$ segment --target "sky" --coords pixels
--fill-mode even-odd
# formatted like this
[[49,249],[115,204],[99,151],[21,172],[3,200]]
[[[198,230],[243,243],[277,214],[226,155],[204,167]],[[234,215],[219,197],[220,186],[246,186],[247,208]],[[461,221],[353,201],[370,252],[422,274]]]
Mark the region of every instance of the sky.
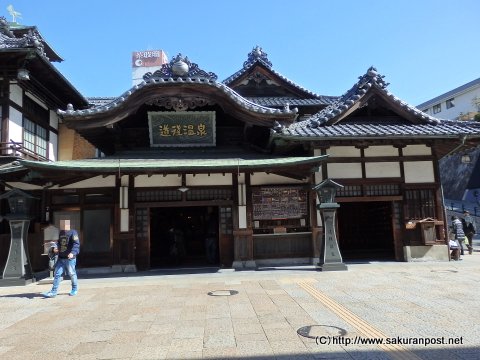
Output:
[[155,0],[120,1],[116,0],[83,0],[79,1],[51,0],[0,0],[0,15],[12,21],[6,7],[11,4],[22,16],[17,22],[23,25],[35,25],[48,43],[65,61],[54,65],[85,97],[119,96],[130,88],[132,83],[131,57],[133,51],[164,49],[170,59],[179,53],[186,56],[201,69],[217,74],[219,82],[240,70],[250,51],[258,45],[267,53],[273,69],[304,88],[321,95],[343,95],[372,65],[386,78],[389,91],[406,102],[416,105],[480,77],[480,0],[342,0],[179,0],[175,1]]

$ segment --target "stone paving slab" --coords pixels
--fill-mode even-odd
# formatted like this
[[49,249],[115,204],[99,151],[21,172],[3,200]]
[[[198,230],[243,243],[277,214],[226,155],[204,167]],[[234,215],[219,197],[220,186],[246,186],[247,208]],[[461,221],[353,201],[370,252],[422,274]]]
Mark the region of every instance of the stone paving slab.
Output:
[[[182,274],[153,272],[130,274],[124,277],[79,277],[80,291],[76,297],[68,297],[69,281],[62,282],[60,294],[52,300],[39,295],[51,287],[47,284],[31,284],[21,287],[0,288],[0,358],[11,359],[218,359],[284,360],[291,359],[479,359],[480,355],[480,329],[477,312],[480,307],[480,288],[477,283],[480,272],[480,252],[465,256],[462,262],[417,262],[413,263],[379,262],[348,264],[349,271],[318,273],[315,269],[224,272]],[[372,339],[375,334],[393,340],[398,339],[411,342],[395,347],[372,344],[345,344],[345,340]],[[324,328],[312,339],[297,334],[299,328],[320,324]],[[412,341],[442,339],[462,342],[457,344],[416,344]],[[225,297],[229,292],[218,292],[219,296],[211,296],[207,293],[218,290],[236,290],[237,294]],[[337,336],[339,328],[347,334],[342,338]]]

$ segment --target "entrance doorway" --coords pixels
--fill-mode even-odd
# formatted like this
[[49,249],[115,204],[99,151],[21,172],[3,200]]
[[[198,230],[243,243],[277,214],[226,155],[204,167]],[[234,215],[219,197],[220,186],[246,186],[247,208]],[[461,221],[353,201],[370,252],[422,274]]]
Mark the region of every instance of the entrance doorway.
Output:
[[150,267],[191,266],[217,266],[219,263],[219,239],[218,235],[219,225],[218,221],[219,217],[218,211],[218,207],[196,206],[192,207],[162,207],[150,208]]
[[393,260],[395,257],[393,228],[392,223],[392,204],[389,202],[355,202],[357,203],[341,202],[338,211],[338,237],[340,250],[344,260]]

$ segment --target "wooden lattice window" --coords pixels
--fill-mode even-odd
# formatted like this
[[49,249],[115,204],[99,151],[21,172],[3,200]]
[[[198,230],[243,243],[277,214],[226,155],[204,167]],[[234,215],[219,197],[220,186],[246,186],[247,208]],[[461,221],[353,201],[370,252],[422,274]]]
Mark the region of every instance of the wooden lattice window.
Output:
[[186,194],[186,199],[190,201],[219,200],[230,200],[232,197],[232,193],[231,189],[190,189]]
[[176,189],[170,190],[137,190],[136,195],[136,202],[150,202],[171,201],[181,201],[182,196],[181,192]]
[[405,217],[410,220],[413,219],[423,219],[429,217],[436,218],[435,207],[435,193],[433,189],[420,189],[416,190],[405,190]]

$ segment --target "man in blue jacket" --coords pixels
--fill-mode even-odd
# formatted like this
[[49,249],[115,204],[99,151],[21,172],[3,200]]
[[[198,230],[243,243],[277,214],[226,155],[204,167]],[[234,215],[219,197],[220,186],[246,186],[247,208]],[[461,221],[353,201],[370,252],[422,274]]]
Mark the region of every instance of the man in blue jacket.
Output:
[[78,281],[75,268],[76,264],[76,258],[80,251],[80,243],[78,234],[76,230],[70,230],[70,220],[60,220],[60,230],[56,248],[54,248],[54,253],[58,254],[58,259],[55,267],[53,284],[52,288],[49,292],[42,294],[46,297],[51,298],[56,297],[61,277],[62,277],[64,271],[69,275],[72,285],[72,289],[69,295],[74,297],[78,292]]

